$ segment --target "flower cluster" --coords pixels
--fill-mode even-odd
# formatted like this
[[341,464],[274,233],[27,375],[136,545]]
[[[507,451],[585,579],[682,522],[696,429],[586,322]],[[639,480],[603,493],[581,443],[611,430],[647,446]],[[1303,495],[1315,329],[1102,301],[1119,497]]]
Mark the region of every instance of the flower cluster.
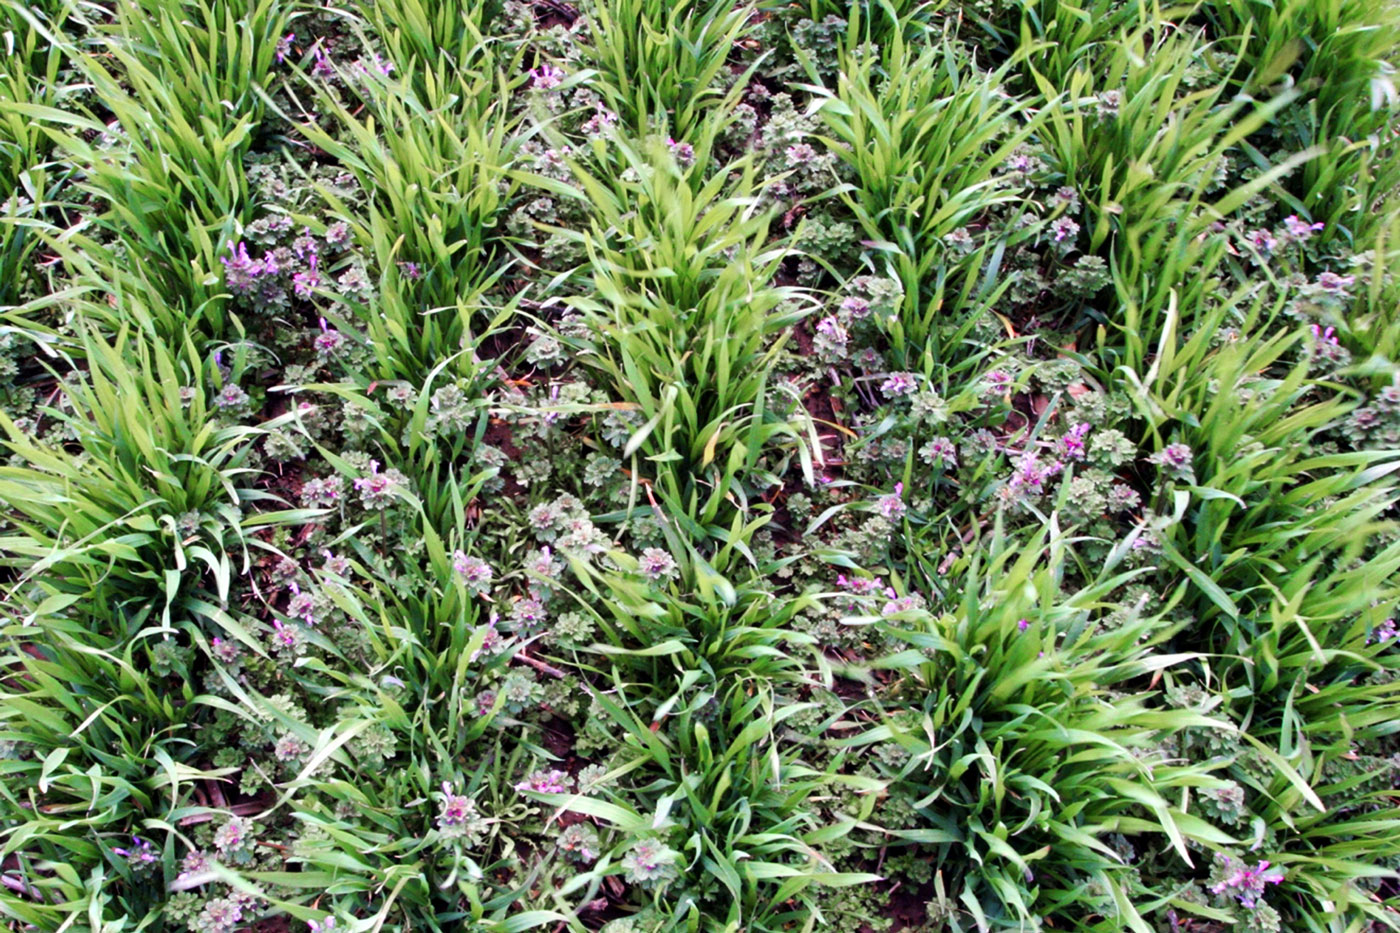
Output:
[[881,386],[881,392],[888,398],[907,396],[916,391],[917,385],[915,374],[907,372],[891,373]]
[[565,771],[553,769],[537,771],[531,774],[525,779],[514,786],[516,791],[550,794],[559,794],[572,792],[574,781]]
[[621,862],[626,881],[648,889],[663,888],[678,876],[677,861],[679,854],[660,840],[646,838],[635,841]]
[[458,549],[453,556],[453,569],[470,594],[478,596],[488,596],[494,575],[494,571],[488,563],[479,557],[469,555]]
[[126,859],[128,865],[135,874],[143,874],[152,870],[160,861],[159,855],[150,841],[133,835],[131,848],[113,848],[113,853]]
[[1237,863],[1227,856],[1221,856],[1218,871],[1224,876],[1209,887],[1210,891],[1215,894],[1235,897],[1243,907],[1253,910],[1257,906],[1265,891],[1268,884],[1279,884],[1285,876],[1280,869],[1270,869],[1270,861],[1261,861],[1252,867],[1243,862]]
[[436,822],[437,830],[442,838],[450,840],[459,840],[470,846],[478,845],[490,824],[479,811],[474,800],[466,795],[455,793],[451,785],[444,781],[439,797],[440,811]]
[[639,569],[646,578],[654,583],[674,577],[677,571],[677,563],[670,553],[660,548],[651,547],[643,550],[638,560]]
[[585,822],[571,825],[562,830],[558,838],[557,847],[572,861],[582,864],[588,864],[594,861],[599,853],[599,841],[597,831]]
[[1368,643],[1383,644],[1387,642],[1394,642],[1400,639],[1400,631],[1394,618],[1388,618],[1375,627],[1368,639]]
[[397,469],[391,468],[381,473],[379,461],[370,460],[368,474],[353,481],[354,488],[360,493],[362,507],[372,510],[384,510],[390,507],[398,498],[402,491],[408,488],[408,478]]
[[1193,451],[1188,445],[1181,443],[1172,443],[1148,458],[1149,462],[1159,466],[1168,477],[1190,483],[1195,483],[1193,463]]
[[893,492],[877,499],[875,503],[875,511],[885,519],[891,522],[898,521],[905,514],[907,507],[903,500],[904,487],[902,482],[897,482],[895,486]]
[[213,845],[222,860],[232,865],[246,865],[252,861],[255,842],[255,827],[252,821],[243,817],[233,816],[216,831],[213,838]]

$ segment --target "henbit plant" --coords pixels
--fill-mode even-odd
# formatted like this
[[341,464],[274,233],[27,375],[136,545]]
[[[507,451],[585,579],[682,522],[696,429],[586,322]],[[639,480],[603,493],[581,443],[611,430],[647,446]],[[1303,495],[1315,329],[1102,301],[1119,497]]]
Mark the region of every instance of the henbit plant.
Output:
[[[512,828],[518,833],[530,814],[509,783],[528,756],[548,754],[511,727],[520,725],[503,711],[504,699],[480,707],[486,688],[500,677],[524,642],[504,653],[485,647],[496,616],[486,621],[486,604],[461,586],[443,540],[424,522],[427,563],[406,568],[416,585],[405,588],[374,581],[362,587],[325,574],[316,583],[356,636],[343,641],[323,640],[316,661],[299,665],[299,688],[342,711],[325,727],[291,716],[223,671],[218,674],[246,717],[254,723],[271,719],[302,740],[307,751],[263,818],[292,818],[304,836],[284,871],[249,870],[242,879],[281,890],[280,906],[297,916],[320,916],[313,906],[329,888],[337,911],[373,910],[382,921],[449,931],[468,918],[496,931],[512,905],[527,897],[528,878],[502,885],[499,873],[514,864]],[[473,802],[464,836],[437,813],[444,791]],[[354,741],[368,730],[398,759],[394,768],[366,769],[369,746]],[[535,911],[531,923],[515,912],[512,930],[569,919],[559,912]],[[346,541],[359,557],[351,566],[355,574],[378,563],[376,556]]]
[[911,42],[926,36],[938,28],[939,17],[948,6],[943,0],[856,0],[850,3],[842,3],[835,0],[802,0],[798,3],[781,0],[760,0],[756,5],[760,15],[776,19],[785,25],[793,22],[825,25],[839,20],[839,29],[850,36],[882,46],[896,34]]
[[[1089,234],[1089,252],[1105,253],[1121,313],[1119,321],[1100,321],[1098,351],[1105,367],[1121,361],[1139,369],[1162,330],[1173,291],[1185,307],[1196,307],[1198,288],[1223,259],[1227,245],[1217,226],[1237,221],[1236,212],[1259,193],[1272,191],[1300,165],[1320,154],[1317,149],[1289,153],[1275,164],[1260,164],[1257,172],[1222,197],[1213,194],[1246,140],[1285,110],[1295,97],[1285,92],[1262,104],[1224,98],[1229,83],[1221,79],[1200,90],[1181,92],[1188,70],[1196,66],[1194,41],[1170,33],[1157,41],[1154,54],[1143,59],[1133,50],[1141,35],[1112,45],[1106,80],[1080,69],[1069,75],[1065,106],[1051,108],[1042,134],[1047,160],[1079,194],[1087,210],[1084,221]],[[1120,102],[1106,106],[1101,87],[1121,96]],[[1056,89],[1044,76],[1034,75],[1043,92]]]
[[[1162,487],[1156,509],[1173,515],[1163,544],[1166,569],[1185,586],[1180,606],[1190,610],[1194,623],[1176,636],[1181,646],[1211,652],[1224,714],[1248,727],[1233,777],[1259,796],[1252,805],[1275,848],[1274,863],[1290,869],[1281,889],[1294,903],[1275,905],[1287,915],[1309,917],[1323,900],[1350,921],[1383,916],[1355,881],[1382,877],[1376,865],[1397,857],[1384,835],[1398,815],[1389,799],[1368,796],[1337,812],[1322,801],[1341,792],[1335,774],[1355,757],[1355,743],[1388,743],[1397,706],[1385,660],[1370,644],[1372,634],[1394,611],[1400,594],[1390,581],[1400,563],[1392,522],[1386,520],[1397,500],[1394,477],[1400,463],[1390,450],[1321,451],[1318,438],[1337,429],[1352,408],[1339,386],[1317,378],[1314,360],[1285,361],[1307,337],[1280,329],[1282,303],[1243,291],[1199,315],[1193,332],[1179,338],[1171,318],[1146,378],[1124,370],[1125,383],[1158,449],[1170,438],[1190,451],[1182,477]],[[1220,341],[1227,320],[1248,336]]]
[[[707,560],[692,544],[686,544],[683,530],[667,524],[663,528],[675,566],[675,580],[645,582],[647,578],[599,572],[571,558],[575,578],[589,596],[577,595],[581,610],[593,618],[605,639],[591,649],[612,659],[611,666],[640,682],[661,688],[680,683],[676,693],[654,692],[654,702],[664,711],[677,703],[697,684],[708,689],[740,675],[757,675],[769,682],[800,679],[805,663],[821,667],[824,663],[816,639],[790,626],[794,617],[815,604],[810,597],[780,597],[768,591],[762,581],[792,560],[754,567],[747,564],[752,556],[747,545],[763,520],[735,529],[730,540]],[[617,553],[612,561],[628,569],[637,566],[637,558]],[[728,578],[743,573],[737,585]]]
[[[0,914],[38,931],[70,928],[77,917],[110,914],[159,918],[178,862],[176,842],[190,818],[200,813],[199,789],[225,778],[230,771],[203,767],[196,723],[207,718],[214,701],[196,692],[185,669],[172,679],[151,673],[152,649],[172,634],[123,641],[101,632],[100,606],[94,601],[74,599],[65,612],[52,597],[45,607],[15,599],[16,609],[30,608],[29,619],[8,619],[0,630],[5,645],[0,660],[8,675],[0,702],[0,742],[23,753],[0,760],[0,809],[6,865],[0,890]],[[133,849],[133,832],[154,843],[146,862],[128,861],[122,849]]]
[[[509,300],[480,333],[465,332],[463,348],[444,356],[416,383],[408,381],[402,342],[380,339],[369,340],[373,371],[356,375],[353,381],[274,387],[273,391],[292,400],[323,394],[352,407],[367,425],[368,437],[409,477],[431,527],[441,529],[464,527],[466,508],[473,502],[486,478],[474,458],[489,425],[493,406],[492,388],[499,384],[500,361],[480,357],[478,350],[497,336],[514,317],[516,303]],[[329,463],[346,475],[356,472],[301,425],[293,422],[291,429]],[[437,426],[439,393],[451,392],[457,400],[455,416],[471,423],[467,430]],[[393,402],[380,387],[382,378],[411,391],[412,401],[406,405]],[[588,406],[558,406],[554,409],[562,414],[590,410]],[[393,325],[369,328],[370,334],[381,333]],[[415,336],[404,330],[394,331],[408,340]]]

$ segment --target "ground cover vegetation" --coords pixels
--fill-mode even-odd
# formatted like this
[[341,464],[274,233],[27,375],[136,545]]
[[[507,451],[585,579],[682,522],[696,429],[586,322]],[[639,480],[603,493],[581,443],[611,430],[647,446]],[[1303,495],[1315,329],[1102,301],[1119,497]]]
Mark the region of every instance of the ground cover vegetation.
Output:
[[1391,0],[860,0],[346,0],[0,0],[0,917],[14,931],[491,931],[1067,931],[1360,933],[1400,927],[1400,515],[1400,128],[1395,78],[1400,11]]

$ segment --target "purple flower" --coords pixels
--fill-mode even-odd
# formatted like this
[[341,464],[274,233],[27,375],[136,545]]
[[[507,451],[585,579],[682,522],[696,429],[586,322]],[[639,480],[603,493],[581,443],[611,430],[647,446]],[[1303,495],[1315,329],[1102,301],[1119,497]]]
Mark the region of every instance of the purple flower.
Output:
[[452,830],[459,830],[476,819],[477,809],[473,800],[467,796],[453,793],[446,782],[443,786],[444,798],[441,805],[441,810],[437,821],[439,829],[452,834]]
[[304,228],[303,234],[293,241],[292,250],[298,259],[309,262],[312,268],[316,268],[316,260],[319,250],[319,243],[308,228]]
[[326,81],[332,81],[337,75],[333,64],[319,43],[313,51],[313,65],[312,72],[313,76]]
[[214,403],[217,407],[226,409],[243,407],[249,400],[248,394],[235,383],[229,383],[215,396]]
[[138,871],[146,869],[158,862],[159,859],[152,842],[133,835],[131,849],[113,848],[113,853],[127,859],[128,863],[133,869]]
[[670,149],[678,164],[682,167],[688,167],[694,163],[695,157],[693,145],[688,142],[683,141],[679,143],[668,137],[667,142]]
[[326,573],[341,577],[348,578],[351,571],[351,564],[348,558],[338,555],[327,550],[322,552],[325,561],[321,569]]
[[1299,242],[1306,242],[1314,233],[1325,229],[1325,224],[1320,222],[1309,224],[1299,219],[1297,215],[1291,215],[1284,220],[1287,236]]
[[993,370],[983,377],[986,385],[985,394],[992,395],[1000,395],[1006,393],[1010,388],[1013,382],[1012,376],[1007,372],[1000,370]]
[[361,502],[366,508],[377,509],[386,509],[396,497],[399,487],[405,484],[406,479],[401,472],[392,469],[380,474],[378,461],[370,460],[370,474],[353,481],[355,489],[361,493]]
[[887,593],[888,600],[881,611],[882,616],[887,617],[900,613],[920,609],[923,605],[923,599],[918,594],[911,594],[901,597],[896,596],[891,588]]
[[[384,59],[377,53],[373,53],[372,57],[375,68],[381,75],[388,76],[394,71],[394,64],[388,60]],[[359,63],[360,70],[364,70],[363,59]]]
[[1191,448],[1186,444],[1176,443],[1168,446],[1153,458],[1160,464],[1179,468],[1189,464],[1192,454]]
[[320,283],[319,273],[313,268],[312,269],[296,272],[293,276],[293,291],[297,298],[310,299],[315,288],[319,287]]
[[280,620],[273,620],[273,640],[283,647],[294,647],[298,640],[296,631],[288,626],[284,626]]
[[287,734],[279,738],[274,745],[273,753],[276,760],[284,762],[293,761],[305,756],[310,748],[293,734]]
[[552,580],[558,577],[563,568],[562,563],[554,559],[551,548],[546,545],[537,552],[533,553],[525,562],[525,569],[533,575]]
[[609,111],[600,108],[581,126],[580,131],[585,135],[591,136],[598,135],[616,122],[617,116]]
[[1067,240],[1072,243],[1080,230],[1080,226],[1073,220],[1067,217],[1061,217],[1051,223],[1051,228],[1055,242],[1063,242]]
[[421,278],[421,272],[417,263],[404,261],[398,263],[398,268],[401,276],[406,279],[411,280],[416,280]]
[[[1220,894],[1229,893],[1237,898],[1242,906],[1248,909],[1255,908],[1259,898],[1263,895],[1266,884],[1279,884],[1284,878],[1283,872],[1277,868],[1269,872],[1270,861],[1260,861],[1252,868],[1242,863],[1220,882],[1210,886],[1211,893]],[[1223,857],[1224,866],[1229,869],[1233,863],[1229,857]]]
[[1320,273],[1316,278],[1315,283],[1318,287],[1330,292],[1344,293],[1355,281],[1354,276],[1340,276],[1329,271]]
[[1034,453],[1026,453],[1018,462],[1009,484],[1016,491],[1027,491],[1037,494],[1042,492],[1045,481],[1059,471],[1053,465],[1047,466],[1042,464]]
[[336,329],[328,327],[323,317],[320,321],[322,332],[314,339],[314,346],[318,355],[325,357],[331,356],[345,344],[345,336]]
[[1085,459],[1086,453],[1084,438],[1093,427],[1087,423],[1077,423],[1060,440],[1060,452],[1067,459],[1081,461]]
[[906,506],[902,499],[903,485],[901,481],[895,485],[893,493],[879,498],[876,502],[876,511],[888,521],[896,521],[902,517],[906,510]]
[[1314,324],[1310,327],[1316,343],[1322,344],[1339,345],[1338,339],[1335,335],[1335,328],[1329,326],[1324,330],[1319,324]]
[[849,591],[855,595],[862,596],[880,592],[885,588],[883,582],[880,577],[870,578],[855,577],[849,578],[843,574],[839,574],[836,582],[838,587]]
[[675,574],[677,567],[675,559],[666,551],[660,548],[651,547],[644,550],[640,556],[638,562],[640,571],[649,579],[654,582],[669,578]]
[[840,310],[848,315],[853,320],[861,320],[870,315],[870,306],[867,301],[859,297],[853,296],[849,296],[843,300],[840,306]]
[[209,901],[199,915],[196,928],[208,930],[233,930],[243,920],[242,905],[230,897]]
[[565,772],[561,770],[541,771],[533,772],[524,780],[514,786],[516,791],[521,792],[547,793],[552,794],[569,793],[573,786],[573,779]]
[[499,653],[504,648],[505,640],[497,627],[498,615],[493,609],[486,624],[478,629],[482,635],[481,647],[470,655],[469,660],[473,661],[484,652],[487,656]]
[[956,447],[948,437],[934,437],[919,450],[919,456],[927,463],[931,465],[941,462],[945,469],[955,469],[958,465]]
[[1026,632],[1030,627],[1031,623],[1027,619],[1023,618],[1017,622],[1019,632]]
[[286,58],[291,52],[291,45],[295,38],[295,33],[289,33],[277,41],[275,55],[276,60],[279,64],[284,62]]
[[204,873],[209,870],[209,859],[202,851],[195,850],[187,853],[181,863],[181,869],[177,876],[177,880],[184,880]]
[[789,165],[803,164],[814,160],[817,156],[817,152],[809,143],[799,143],[788,147],[784,152]]
[[338,222],[327,228],[324,238],[328,245],[335,248],[340,248],[345,246],[349,243],[350,235],[348,224],[344,222]]
[[674,864],[680,855],[660,841],[655,839],[644,838],[636,841],[621,862],[626,880],[631,883],[639,884],[647,888],[656,888],[663,887],[678,874]]
[[1376,626],[1372,634],[1368,640],[1369,643],[1381,643],[1395,640],[1400,633],[1397,629],[1396,619],[1390,618]]
[[1126,511],[1138,507],[1141,503],[1141,498],[1137,491],[1128,485],[1121,483],[1114,483],[1109,489],[1107,496],[1109,509],[1116,512]]
[[309,626],[314,626],[315,622],[314,611],[314,597],[309,593],[303,593],[294,581],[289,586],[293,594],[287,608],[287,614],[300,619]]
[[323,920],[318,922],[314,920],[308,921],[308,933],[333,933],[336,926],[336,920],[334,916],[328,916]]
[[250,293],[257,287],[257,278],[265,272],[264,262],[251,259],[245,242],[240,241],[236,244],[229,244],[230,257],[221,257],[221,261],[225,268],[226,285],[233,293],[241,295]]
[[511,608],[511,619],[520,630],[528,630],[548,620],[548,614],[541,600],[536,596],[532,594],[516,601]]
[[1265,254],[1271,253],[1277,246],[1277,239],[1270,231],[1261,228],[1250,232],[1245,239],[1258,251]]
[[565,73],[547,62],[530,72],[532,79],[532,87],[541,90],[548,90],[559,86],[565,80]]
[[1027,155],[1018,153],[1007,159],[1004,164],[1004,168],[1010,172],[1026,172],[1032,170],[1035,166],[1035,161]]
[[881,386],[881,391],[886,397],[891,398],[908,395],[914,392],[917,387],[915,375],[909,372],[892,373]]
[[565,828],[559,835],[557,845],[571,860],[585,864],[590,863],[597,858],[598,838],[596,831],[586,823],[578,823]]
[[214,846],[220,853],[227,853],[244,848],[251,840],[252,822],[244,818],[235,816],[217,830],[213,839]]
[[855,357],[856,366],[867,374],[882,368],[884,364],[884,360],[879,351],[872,347],[867,347]]
[[1188,445],[1180,443],[1174,443],[1148,458],[1150,462],[1159,466],[1173,478],[1194,481],[1194,474],[1192,461],[1193,451]]
[[474,556],[470,556],[459,550],[454,553],[453,564],[454,571],[458,574],[468,591],[475,595],[484,595],[488,593],[494,574],[493,569],[482,559]]
[[211,641],[212,654],[215,658],[227,664],[232,663],[240,657],[241,653],[239,646],[216,636]]

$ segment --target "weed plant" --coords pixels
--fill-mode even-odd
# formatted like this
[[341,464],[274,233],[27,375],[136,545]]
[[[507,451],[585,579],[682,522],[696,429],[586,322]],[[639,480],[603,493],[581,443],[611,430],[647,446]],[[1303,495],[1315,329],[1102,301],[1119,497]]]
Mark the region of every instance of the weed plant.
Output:
[[608,933],[990,931],[1358,933],[1400,928],[1399,368],[1396,7],[1382,0],[828,2],[355,0],[329,7],[284,0],[0,1],[0,915],[14,931],[451,931]]

